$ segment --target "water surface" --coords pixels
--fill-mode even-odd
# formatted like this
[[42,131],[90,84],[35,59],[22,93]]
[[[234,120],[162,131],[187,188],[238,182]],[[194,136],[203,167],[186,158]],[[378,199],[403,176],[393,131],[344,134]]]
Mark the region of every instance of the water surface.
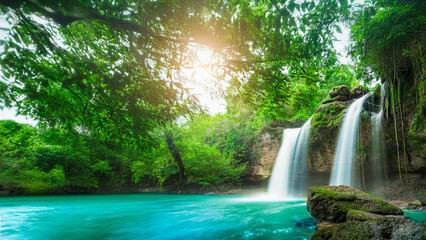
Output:
[[89,195],[16,197],[0,198],[1,209],[0,232],[0,239],[131,239],[267,239],[309,239],[313,232],[311,229],[295,227],[295,220],[309,216],[304,201],[276,202],[270,202],[252,198],[246,198],[239,196],[189,195],[165,194],[118,194],[116,195]]

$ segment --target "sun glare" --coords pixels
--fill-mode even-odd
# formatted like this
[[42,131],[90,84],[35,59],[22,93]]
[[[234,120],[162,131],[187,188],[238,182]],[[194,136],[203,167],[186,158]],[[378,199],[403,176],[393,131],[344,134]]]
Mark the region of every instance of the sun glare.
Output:
[[212,48],[200,45],[196,47],[196,53],[197,61],[201,64],[199,65],[211,64],[213,60],[213,50]]
[[214,66],[217,60],[214,55],[214,50],[210,47],[199,45],[200,44],[191,46],[193,52],[193,56],[191,60],[190,59],[191,64],[186,68],[182,70],[187,80],[186,87],[191,88],[191,92],[197,96],[201,104],[205,106],[211,114],[214,114],[225,111],[225,104],[223,100],[216,97],[212,95],[208,89],[212,89],[218,86],[214,85],[218,82],[214,79],[215,77],[214,70]]

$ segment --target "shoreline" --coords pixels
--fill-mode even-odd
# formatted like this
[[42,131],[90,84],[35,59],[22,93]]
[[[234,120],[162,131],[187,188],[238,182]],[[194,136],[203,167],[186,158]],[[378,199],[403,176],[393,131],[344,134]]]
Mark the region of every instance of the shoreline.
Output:
[[[79,195],[97,195],[120,194],[138,194],[142,193],[165,194],[180,194],[187,195],[185,194],[202,195],[216,195],[220,196],[231,195],[241,195],[245,196],[267,194],[267,187],[263,187],[246,185],[246,186],[235,187],[227,186],[223,186],[215,191],[211,189],[200,189],[196,190],[193,188],[185,188],[181,191],[171,190],[171,186],[157,187],[134,187],[112,188],[102,188],[91,191],[81,192],[54,192],[39,194],[24,194],[26,193],[11,194],[6,191],[0,191],[0,198],[34,196],[56,196]],[[415,199],[407,200],[407,198],[394,198],[396,197],[388,198],[384,197],[384,194],[376,194],[374,195],[404,210],[409,210],[426,212],[426,206],[423,206],[419,199]],[[410,195],[413,196],[414,192]]]

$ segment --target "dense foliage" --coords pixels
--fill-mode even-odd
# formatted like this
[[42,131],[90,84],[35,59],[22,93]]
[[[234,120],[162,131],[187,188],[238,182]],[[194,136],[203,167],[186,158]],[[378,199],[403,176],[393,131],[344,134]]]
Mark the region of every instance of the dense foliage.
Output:
[[[195,0],[157,1],[121,0],[87,1],[81,0],[15,0],[0,2],[0,12],[10,26],[4,30],[8,37],[0,42],[0,63],[2,74],[0,81],[0,108],[16,107],[19,114],[28,115],[39,121],[38,128],[6,121],[0,123],[0,148],[1,186],[34,193],[41,192],[85,191],[100,188],[130,187],[140,183],[148,186],[175,185],[180,189],[185,184],[194,183],[207,187],[240,183],[244,177],[246,166],[258,158],[256,144],[262,131],[270,125],[283,127],[300,125],[312,115],[334,86],[343,85],[352,87],[362,80],[366,85],[376,77],[391,78],[393,86],[399,87],[400,81],[396,80],[404,67],[413,69],[418,88],[420,109],[425,109],[424,64],[424,1],[373,0],[354,6],[346,0],[309,1]],[[188,85],[202,68],[210,73],[207,90],[226,100],[228,112],[214,116],[207,115]],[[339,55],[334,48],[335,34],[341,32],[341,25],[351,24],[351,54],[356,64],[352,66],[338,63]],[[213,51],[210,62],[199,66],[198,51],[200,45]],[[416,121],[423,121],[426,110],[421,110]]]
[[[393,117],[393,131],[399,175],[402,179],[402,164],[405,169],[405,178],[408,174],[408,166],[411,159],[407,154],[409,148],[418,149],[415,154],[424,159],[426,154],[423,150],[426,143],[424,132],[426,125],[426,88],[425,69],[426,33],[425,29],[426,21],[425,15],[426,7],[426,2],[419,0],[376,0],[368,1],[354,9],[354,13],[351,20],[351,37],[352,41],[350,53],[355,61],[357,69],[357,77],[367,82],[371,82],[375,78],[379,78],[388,85],[389,98],[385,100],[386,112],[386,117]],[[415,108],[413,116],[406,110]]]
[[[352,18],[351,37],[352,41],[351,52],[352,56],[356,59],[359,67],[358,76],[366,81],[371,81],[374,76],[368,75],[373,73],[378,77],[385,79],[395,78],[394,73],[405,68],[418,68],[422,61],[422,49],[425,43],[425,33],[424,28],[426,21],[424,14],[426,7],[426,2],[418,0],[401,1],[393,0],[377,0],[375,1],[368,1],[364,4],[356,7]],[[366,68],[370,68],[369,72]]]
[[[168,185],[175,183],[178,170],[171,157],[164,139],[157,139],[158,146],[143,150],[137,149],[125,148],[113,142],[102,141],[86,134],[74,134],[58,129],[39,129],[12,121],[0,121],[0,185],[4,188],[19,193],[73,192],[92,191],[98,189],[104,189],[132,187],[137,183],[141,183],[145,186]],[[248,152],[242,147],[234,147],[233,140],[227,136],[215,137],[211,138],[216,144],[200,141],[194,137],[199,135],[199,130],[192,130],[188,129],[181,133],[176,143],[182,155],[188,177],[187,182],[213,187],[223,184],[236,184],[240,182],[242,174],[245,168],[245,164],[240,164],[234,157],[240,152]],[[217,119],[210,119],[206,116],[204,121],[221,121]],[[163,136],[159,132],[156,136]],[[220,128],[218,123],[215,128]]]

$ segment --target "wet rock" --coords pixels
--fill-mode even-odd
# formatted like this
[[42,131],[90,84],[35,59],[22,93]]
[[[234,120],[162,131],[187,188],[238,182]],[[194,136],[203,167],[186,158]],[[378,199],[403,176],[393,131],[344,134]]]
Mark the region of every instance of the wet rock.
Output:
[[313,187],[309,188],[308,193],[307,207],[312,216],[321,221],[326,221],[336,223],[346,222],[347,215],[350,210],[355,210],[372,213],[383,215],[403,215],[403,211],[397,207],[386,202],[371,195],[351,187],[342,185],[340,186],[333,186]]
[[413,239],[415,240],[426,239],[426,223],[417,223],[403,216],[402,210],[382,200],[354,188],[341,185],[343,186],[310,187],[308,191],[308,202],[307,206],[312,216],[324,222],[317,224],[318,229],[314,234],[311,239],[315,240],[352,239]]
[[305,218],[301,219],[296,222],[296,226],[299,227],[309,227],[307,228],[314,227],[314,229],[319,222],[314,218]]
[[325,104],[333,102],[337,99],[334,98],[328,98],[321,103],[324,104]]
[[352,99],[358,98],[364,95],[370,91],[366,88],[360,85],[358,85],[354,87],[350,93]]
[[401,240],[403,239],[418,240],[426,238],[426,225],[417,223],[402,217],[383,217],[364,221],[353,221],[337,224],[333,226],[322,228],[315,232],[311,239],[312,240],[317,240],[328,239],[332,240],[337,239],[388,239]]
[[251,162],[247,168],[248,176],[244,178],[246,182],[250,182],[259,183],[266,182],[271,175],[276,158],[281,144],[281,139],[282,133],[284,129],[279,127],[269,129],[262,134],[260,140],[253,147],[253,151],[256,155],[260,155],[260,158],[255,158],[254,157],[255,161]]
[[349,101],[350,100],[350,96],[347,96],[339,95],[334,98],[336,102],[337,101]]
[[342,86],[333,87],[329,92],[329,94],[330,98],[334,98],[338,96],[345,96],[349,98],[350,98],[350,93],[351,95],[350,89],[346,86],[342,85]]
[[321,105],[316,111],[311,120],[311,128],[308,155],[308,169],[310,173],[328,173],[331,171],[334,160],[334,152],[343,114],[349,103],[350,102],[343,102],[338,101]]
[[338,224],[335,223],[327,222],[321,222],[317,224],[317,229],[328,228],[328,227],[332,227]]
[[407,208],[410,209],[420,209],[422,206],[422,202],[421,204],[420,200],[416,200],[414,201],[413,201],[409,203],[408,204]]
[[406,201],[401,201],[398,200],[394,201],[389,201],[389,203],[398,207],[402,209],[407,209],[408,207],[408,202]]
[[375,219],[377,219],[381,217],[381,215],[371,213],[362,211],[354,210],[349,210],[346,216],[346,221],[365,221]]
[[346,220],[347,222],[352,221],[365,221],[377,219],[386,217],[389,218],[403,218],[403,216],[399,215],[381,215],[368,212],[361,211],[357,210],[351,210],[347,213],[346,218]]
[[0,197],[3,197],[11,195],[10,194],[9,190],[4,190],[6,191],[0,191]]
[[423,194],[422,197],[419,201],[421,202],[422,206],[426,206],[426,198]]

